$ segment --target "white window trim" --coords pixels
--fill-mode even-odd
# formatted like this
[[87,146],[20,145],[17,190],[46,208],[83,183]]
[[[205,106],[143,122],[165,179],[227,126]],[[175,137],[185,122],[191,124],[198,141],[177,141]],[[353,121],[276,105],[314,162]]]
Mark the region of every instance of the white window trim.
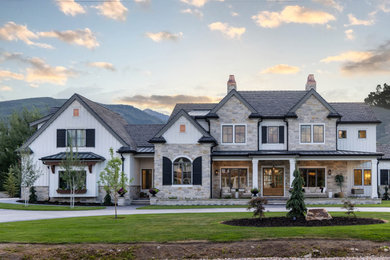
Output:
[[[312,145],[325,144],[326,134],[326,128],[325,123],[300,123],[299,126],[299,144],[302,145]],[[311,142],[302,142],[301,137],[301,126],[304,125],[310,125],[311,127]],[[324,141],[322,142],[314,142],[314,126],[316,126],[317,125],[322,125],[324,129]]]
[[[298,167],[298,172],[301,169],[324,169],[325,177],[325,183],[324,190],[327,190],[327,180],[328,168],[325,166],[302,166]],[[311,187],[306,187],[309,188]],[[306,188],[305,186],[304,188]]]
[[[221,140],[221,144],[224,145],[246,145],[247,143],[247,124],[243,123],[238,123],[236,124],[221,124],[220,130],[221,132],[221,137],[220,135]],[[245,142],[243,143],[236,143],[235,136],[235,126],[245,126]],[[232,126],[233,128],[233,142],[229,143],[227,143],[223,142],[223,126]]]
[[[220,185],[220,189],[222,189],[222,169],[246,169],[247,171],[247,188],[251,188],[249,186],[249,167],[233,166],[225,166],[227,167],[222,166],[219,168],[220,178],[219,177]],[[238,190],[244,190],[244,191],[246,190],[242,188]]]
[[[170,186],[179,187],[192,187],[193,185],[193,160],[187,156],[183,155],[184,156],[178,156],[173,159],[175,160],[172,160],[172,176],[171,174],[172,181],[172,185]],[[180,158],[184,158],[188,159],[191,163],[191,183],[189,184],[174,184],[174,162]]]
[[[373,182],[372,177],[373,177],[372,168],[353,168],[353,185],[354,189],[356,187],[361,188],[368,187],[372,187],[372,180]],[[361,179],[362,177],[362,185],[355,185],[355,176],[354,174],[355,170],[362,170]],[[364,185],[364,171],[366,170],[370,170],[371,172],[371,185]]]
[[[263,165],[265,166],[261,166],[260,171],[261,172],[257,174],[260,174],[260,182],[261,188],[260,192],[262,197],[265,195],[263,195],[264,185],[264,169],[273,168],[273,167],[278,168],[283,168],[283,197],[287,196],[286,195],[286,188],[288,184],[285,183],[286,179],[287,181],[286,174],[286,167],[283,165],[280,166],[276,165],[275,166],[269,165]],[[269,197],[279,197],[277,196],[266,196]]]
[[[343,140],[347,139],[349,134],[348,135],[348,130],[346,129],[338,129],[337,134],[337,138],[341,140]],[[344,138],[340,138],[339,132],[341,131],[345,131],[346,133],[346,137]]]
[[[270,126],[266,126],[267,128],[266,127],[267,131],[266,135],[267,137],[267,143],[265,144],[280,144],[279,135],[280,137],[279,132],[279,128],[280,130],[279,126],[275,126],[271,125]],[[269,129],[270,127],[274,127],[277,128],[277,142],[269,142]]]

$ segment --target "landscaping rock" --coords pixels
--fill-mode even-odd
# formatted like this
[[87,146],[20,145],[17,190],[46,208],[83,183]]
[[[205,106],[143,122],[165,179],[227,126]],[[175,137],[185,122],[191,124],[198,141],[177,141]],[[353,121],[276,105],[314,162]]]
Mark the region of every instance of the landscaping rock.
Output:
[[320,220],[328,220],[332,219],[332,216],[326,211],[328,210],[322,209],[309,209],[307,212],[306,219],[307,221]]

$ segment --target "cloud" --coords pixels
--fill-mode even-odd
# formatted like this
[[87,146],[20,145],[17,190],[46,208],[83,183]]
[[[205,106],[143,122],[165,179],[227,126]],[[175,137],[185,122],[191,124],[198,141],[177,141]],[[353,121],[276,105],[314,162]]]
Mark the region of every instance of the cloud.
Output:
[[16,73],[6,70],[0,70],[0,82],[4,80],[8,80],[13,79],[18,80],[22,80],[24,79],[24,75],[22,74]]
[[375,13],[371,13],[370,15],[372,18],[368,20],[360,20],[356,18],[353,14],[348,14],[349,24],[345,24],[344,26],[354,26],[358,25],[369,26],[375,24],[375,19],[374,21],[373,14]]
[[320,61],[324,63],[337,62],[359,62],[363,60],[367,59],[373,56],[373,53],[368,51],[348,51],[339,54],[335,56],[330,56],[325,58]]
[[149,7],[151,3],[151,0],[134,0],[135,3],[143,7]]
[[60,32],[60,31],[41,32],[40,31],[39,36],[43,37],[56,38],[64,42],[85,47],[89,49],[94,49],[94,48],[99,46],[99,44],[95,36],[89,28],[85,28],[84,30],[80,29],[76,30],[69,30]]
[[88,66],[93,67],[100,68],[112,71],[115,71],[116,70],[114,66],[113,65],[113,64],[106,62],[91,62],[87,64]]
[[383,12],[387,13],[390,12],[390,2],[387,0],[384,0],[380,1],[380,2],[378,6],[378,9],[382,11]]
[[85,9],[78,3],[74,1],[76,0],[67,0],[65,1],[61,0],[57,0],[56,2],[59,8],[64,14],[74,16],[78,14],[83,14],[86,12]]
[[295,74],[299,72],[300,71],[299,67],[287,65],[288,64],[279,64],[272,67],[270,67],[262,71],[261,70],[261,74]]
[[101,4],[93,7],[99,10],[99,14],[111,19],[122,21],[125,21],[126,19],[127,14],[128,10],[120,1],[110,0],[111,1],[104,2]]
[[184,33],[180,32],[176,34],[165,31],[164,32],[160,32],[154,33],[149,32],[145,33],[145,36],[156,42],[160,42],[164,40],[176,41],[182,38]]
[[351,29],[347,29],[349,30],[345,30],[345,34],[347,39],[350,40],[354,40],[355,38],[354,31]]
[[198,18],[202,18],[203,16],[203,12],[198,9],[194,9],[186,8],[188,9],[184,9],[180,11],[182,13],[194,15],[198,17]]
[[172,109],[176,103],[210,103],[218,101],[207,96],[201,96],[179,95],[153,95],[149,96],[139,95],[135,95],[133,96],[127,96],[119,98],[116,102],[119,103],[123,103],[133,105],[139,107],[146,108],[163,109]]
[[314,2],[319,3],[325,6],[333,8],[340,12],[344,11],[343,10],[343,6],[341,4],[334,0],[313,0]]
[[237,27],[229,26],[229,23],[215,22],[208,25],[208,26],[211,31],[219,31],[225,35],[226,36],[232,39],[241,37],[241,35],[245,33],[246,29],[245,27]]
[[18,40],[22,41],[28,45],[35,46],[43,48],[51,49],[53,48],[51,45],[43,43],[39,43],[32,41],[38,39],[39,37],[37,34],[29,30],[26,25],[19,25],[11,21],[10,21],[0,28],[0,39],[8,41],[18,41]]
[[[179,0],[183,3],[194,6],[200,8],[198,7],[202,7],[208,2],[210,2],[210,0]],[[220,2],[224,2],[224,0],[214,0]]]
[[233,17],[239,16],[240,15],[236,12],[232,11],[231,14]]
[[325,24],[336,19],[332,14],[322,11],[312,10],[304,7],[298,6],[287,6],[280,12],[274,12],[264,11],[260,12],[256,15],[252,16],[252,18],[258,26],[266,28],[274,28],[279,26],[285,23],[313,24]]
[[8,86],[1,86],[0,89],[0,91],[7,92],[14,90],[10,87]]

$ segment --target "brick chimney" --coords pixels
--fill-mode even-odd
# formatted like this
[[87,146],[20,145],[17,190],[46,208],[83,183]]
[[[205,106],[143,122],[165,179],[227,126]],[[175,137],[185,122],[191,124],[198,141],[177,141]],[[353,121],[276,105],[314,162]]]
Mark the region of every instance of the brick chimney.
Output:
[[229,78],[229,80],[227,82],[227,93],[228,93],[232,90],[234,89],[237,90],[237,86],[234,75],[230,75]]
[[316,82],[314,78],[314,74],[309,74],[307,79],[306,88],[305,87],[306,91],[308,91],[312,89],[316,90]]

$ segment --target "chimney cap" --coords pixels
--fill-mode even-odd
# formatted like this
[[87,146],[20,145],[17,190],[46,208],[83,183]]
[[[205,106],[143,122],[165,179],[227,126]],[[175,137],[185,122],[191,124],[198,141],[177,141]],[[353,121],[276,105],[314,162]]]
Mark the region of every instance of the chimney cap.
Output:
[[306,91],[308,91],[312,89],[316,90],[316,81],[314,77],[314,74],[309,74],[307,78],[306,89]]
[[233,75],[229,75],[229,78],[228,83],[236,83],[235,78],[235,76]]
[[237,85],[235,80],[235,76],[233,75],[229,75],[229,80],[227,82],[227,92],[228,94],[231,90],[235,89],[236,91]]

